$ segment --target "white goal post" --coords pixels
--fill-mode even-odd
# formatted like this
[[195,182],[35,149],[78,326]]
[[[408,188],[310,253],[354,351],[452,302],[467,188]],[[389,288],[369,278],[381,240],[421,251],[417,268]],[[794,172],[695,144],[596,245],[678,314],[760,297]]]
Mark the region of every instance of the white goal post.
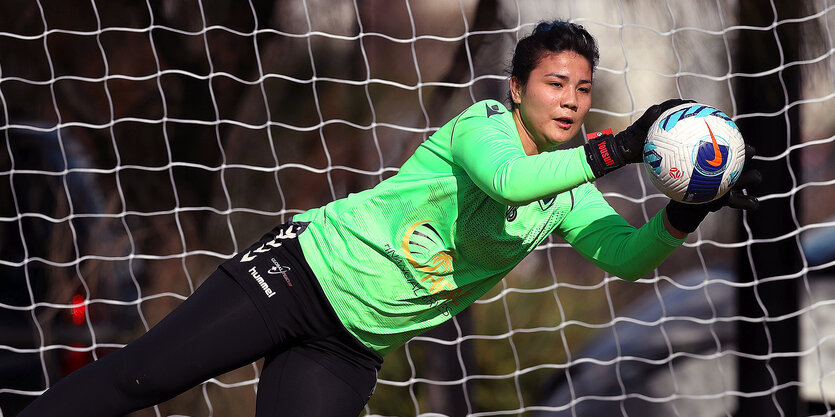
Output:
[[[592,108],[579,135],[568,146],[580,146],[587,132],[625,128],[649,106],[673,96],[715,105],[733,118],[760,151],[754,162],[769,174],[758,189],[764,212],[744,215],[727,209],[714,214],[653,275],[630,283],[597,269],[556,236],[549,238],[502,282],[461,315],[388,355],[365,415],[696,416],[835,414],[835,290],[835,117],[835,4],[828,0],[688,0],[423,0],[153,1],[37,0],[0,4],[0,416],[12,416],[66,374],[136,339],[186,298],[212,270],[275,225],[302,211],[368,188],[395,174],[417,145],[469,104],[487,98],[506,99],[510,56],[516,41],[542,19],[562,18],[581,24],[599,40],[601,59],[594,76]],[[134,415],[253,415],[260,362],[207,381],[172,400]],[[597,184],[613,207],[633,225],[643,224],[667,203],[637,165],[601,179]]]

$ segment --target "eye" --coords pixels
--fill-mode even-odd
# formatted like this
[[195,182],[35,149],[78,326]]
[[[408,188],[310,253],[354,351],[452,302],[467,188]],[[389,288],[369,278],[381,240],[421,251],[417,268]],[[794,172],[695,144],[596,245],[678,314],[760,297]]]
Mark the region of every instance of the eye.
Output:
[[560,82],[556,81],[552,82],[549,84],[555,87],[561,87],[564,85]]
[[590,93],[591,89],[590,87],[582,87],[577,90],[581,92],[582,93]]

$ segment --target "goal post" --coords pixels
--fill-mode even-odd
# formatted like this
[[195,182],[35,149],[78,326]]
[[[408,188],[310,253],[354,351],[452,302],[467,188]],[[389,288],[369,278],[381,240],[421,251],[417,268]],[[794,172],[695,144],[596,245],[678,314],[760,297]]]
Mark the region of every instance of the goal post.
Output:
[[[364,415],[577,416],[597,415],[654,416],[833,415],[835,396],[835,329],[828,319],[835,311],[835,252],[835,163],[835,4],[828,0],[764,1],[568,0],[564,1],[434,0],[149,1],[35,0],[0,3],[0,416],[12,416],[59,379],[139,337],[184,300],[219,265],[274,226],[306,210],[371,187],[392,176],[420,143],[475,100],[506,99],[509,61],[515,43],[541,19],[562,18],[581,24],[599,40],[601,59],[594,76],[593,101],[581,133],[566,146],[579,146],[588,132],[625,128],[651,105],[670,97],[689,98],[716,106],[732,117],[759,151],[753,162],[766,174],[757,191],[763,211],[744,215],[728,209],[712,214],[651,276],[629,283],[596,268],[556,235],[549,237],[504,280],[464,312],[388,355]],[[134,415],[253,415],[261,364],[257,362],[208,381],[171,400]],[[652,185],[641,167],[635,164],[596,182],[609,203],[634,226],[648,221],[667,201]]]

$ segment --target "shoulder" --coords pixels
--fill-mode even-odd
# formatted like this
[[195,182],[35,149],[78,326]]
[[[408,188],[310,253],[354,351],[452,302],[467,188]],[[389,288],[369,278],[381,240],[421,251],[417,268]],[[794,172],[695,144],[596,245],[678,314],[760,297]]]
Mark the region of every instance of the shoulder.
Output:
[[504,104],[496,100],[490,99],[482,100],[475,103],[466,109],[461,115],[461,117],[474,118],[482,118],[485,120],[499,120],[510,114],[510,112],[504,105]]
[[476,102],[470,106],[457,116],[454,124],[459,126],[463,125],[467,125],[466,130],[476,129],[480,127],[498,129],[505,131],[515,130],[515,123],[509,110],[501,102],[491,99]]
[[471,144],[487,139],[506,138],[518,140],[518,133],[511,112],[500,102],[496,100],[482,100],[471,105],[444,126],[441,130],[443,136],[450,146],[456,148],[455,144]]

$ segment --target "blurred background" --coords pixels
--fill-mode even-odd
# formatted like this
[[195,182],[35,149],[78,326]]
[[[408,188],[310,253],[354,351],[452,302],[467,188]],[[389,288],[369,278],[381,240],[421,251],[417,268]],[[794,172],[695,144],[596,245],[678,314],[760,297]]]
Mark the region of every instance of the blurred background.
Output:
[[[827,0],[592,0],[248,1],[7,0],[0,3],[0,416],[12,416],[58,379],[140,336],[187,297],[216,266],[294,214],[368,188],[391,176],[422,141],[474,101],[507,96],[507,70],[515,42],[542,19],[564,18],[583,25],[600,41],[601,61],[594,75],[593,103],[582,133],[625,128],[649,106],[670,97],[690,98],[720,108],[737,122],[747,141],[758,149],[754,164],[766,178],[756,190],[763,208],[745,216],[728,209],[714,214],[653,275],[632,284],[603,273],[555,236],[547,240],[497,287],[455,319],[388,355],[366,415],[753,416],[833,415],[835,396],[835,288],[832,281],[835,262],[835,58],[835,6]],[[166,403],[132,415],[253,416],[260,362],[211,380]],[[667,203],[635,165],[598,181],[609,202],[631,223],[639,227]],[[567,147],[583,144],[580,134]]]

